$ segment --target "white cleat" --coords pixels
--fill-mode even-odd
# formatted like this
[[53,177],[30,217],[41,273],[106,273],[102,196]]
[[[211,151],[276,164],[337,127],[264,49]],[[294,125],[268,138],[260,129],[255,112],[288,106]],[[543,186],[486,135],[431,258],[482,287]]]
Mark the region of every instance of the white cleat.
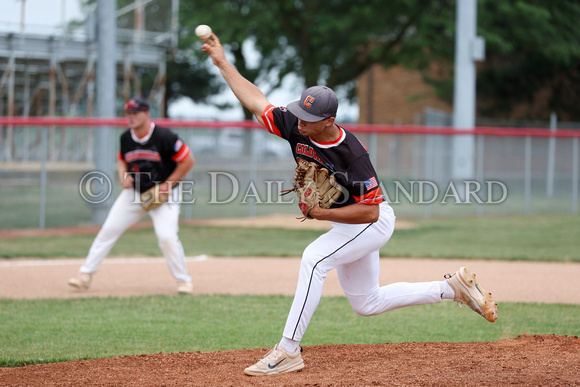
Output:
[[188,295],[193,294],[193,284],[190,282],[179,282],[178,285],[177,290],[178,294],[184,294]]
[[445,277],[455,293],[455,300],[461,308],[461,303],[465,304],[489,321],[494,322],[497,320],[498,314],[497,304],[493,301],[491,293],[486,291],[477,283],[475,274],[465,267],[461,267],[454,275],[446,274]]
[[304,363],[301,354],[302,348],[300,347],[292,354],[288,353],[277,344],[274,348],[267,353],[265,357],[252,366],[245,369],[244,373],[251,376],[266,375],[270,375],[284,373],[301,371],[304,367]]
[[80,273],[78,277],[73,278],[69,279],[68,284],[73,287],[80,290],[85,290],[89,289],[92,279],[92,274],[86,273]]

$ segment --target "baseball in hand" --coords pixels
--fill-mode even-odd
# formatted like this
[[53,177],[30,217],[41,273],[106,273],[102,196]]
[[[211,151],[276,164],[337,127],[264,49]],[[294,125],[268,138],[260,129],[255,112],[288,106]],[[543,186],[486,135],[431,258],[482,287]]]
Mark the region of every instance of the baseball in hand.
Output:
[[211,36],[212,32],[211,28],[207,25],[200,25],[195,28],[195,33],[199,38],[203,39],[207,39]]

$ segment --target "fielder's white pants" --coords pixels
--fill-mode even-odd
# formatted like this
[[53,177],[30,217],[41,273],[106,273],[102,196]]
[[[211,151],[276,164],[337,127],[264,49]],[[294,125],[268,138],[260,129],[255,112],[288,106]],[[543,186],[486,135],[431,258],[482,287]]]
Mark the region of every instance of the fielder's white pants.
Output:
[[395,216],[392,209],[386,202],[380,205],[380,215],[377,222],[369,224],[346,224],[333,222],[333,228],[310,244],[305,250],[302,257],[296,293],[288,316],[283,335],[285,338],[300,342],[321,298],[324,280],[330,270],[336,269],[341,286],[355,312],[364,316],[376,315],[387,311],[407,306],[441,302],[440,281],[417,283],[395,283],[379,287],[379,249],[388,242],[393,233],[395,224]]
[[172,275],[179,282],[191,282],[185,262],[185,257],[182,245],[178,236],[180,206],[179,201],[174,199],[177,193],[174,188],[168,202],[148,212],[144,210],[136,199],[139,194],[133,189],[124,189],[115,201],[102,227],[94,241],[90,249],[84,265],[80,269],[81,273],[95,274],[119,237],[130,227],[135,224],[148,213],[152,220],[159,247],[162,251],[167,264]]

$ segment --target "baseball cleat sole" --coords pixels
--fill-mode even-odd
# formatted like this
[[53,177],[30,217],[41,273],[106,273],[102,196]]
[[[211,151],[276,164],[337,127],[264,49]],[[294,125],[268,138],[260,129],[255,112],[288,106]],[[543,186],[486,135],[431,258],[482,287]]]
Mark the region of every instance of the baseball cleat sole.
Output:
[[481,287],[477,282],[475,273],[462,266],[454,275],[446,275],[448,282],[455,292],[455,300],[461,308],[461,303],[465,304],[490,322],[496,322],[498,314],[497,304],[493,301],[492,294]]
[[92,275],[85,273],[81,273],[78,278],[73,278],[69,279],[68,283],[70,286],[80,290],[87,290],[90,286],[92,279]]
[[304,367],[304,363],[301,355],[302,349],[300,346],[295,352],[290,354],[277,345],[267,353],[265,357],[252,366],[248,367],[244,370],[244,374],[251,376],[259,376],[270,375],[293,372],[300,372]]
[[301,362],[285,368],[277,368],[270,370],[266,370],[260,371],[249,369],[245,369],[244,372],[246,375],[253,376],[269,375],[302,371],[304,368],[304,364],[302,360]]

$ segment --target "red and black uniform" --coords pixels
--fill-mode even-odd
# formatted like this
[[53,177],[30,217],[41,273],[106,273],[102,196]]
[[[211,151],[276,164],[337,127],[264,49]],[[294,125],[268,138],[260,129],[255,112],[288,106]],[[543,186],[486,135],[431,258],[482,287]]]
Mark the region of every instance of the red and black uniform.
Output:
[[189,148],[177,135],[167,128],[159,127],[152,123],[151,128],[147,135],[142,138],[138,138],[132,129],[128,129],[120,136],[120,146],[119,159],[124,160],[128,165],[128,173],[134,173],[134,188],[139,192],[144,192],[155,185],[164,182],[173,172],[178,164],[185,159],[190,152]]
[[[193,158],[187,145],[182,142],[176,134],[165,128],[158,127],[149,121],[149,103],[141,98],[134,98],[125,105],[129,126],[145,123],[149,126],[146,134],[139,139],[134,130],[129,128],[120,135],[119,172],[132,174],[133,187],[124,187],[113,205],[101,229],[92,244],[84,264],[79,273],[91,276],[95,274],[117,240],[124,232],[148,214],[152,221],[157,239],[169,269],[178,284],[178,292],[192,294],[192,281],[185,262],[185,254],[178,235],[180,210],[179,201],[179,184],[174,187],[166,202],[149,211],[145,210],[140,204],[140,194],[156,185],[167,181],[180,163],[184,162],[181,172],[187,173],[193,164]],[[68,283],[75,287],[84,286],[86,276],[81,276],[80,280],[72,279]],[[127,176],[120,176],[121,180],[125,180]]]
[[321,298],[324,280],[329,271],[335,269],[342,288],[353,309],[360,315],[374,315],[405,306],[441,302],[441,289],[439,281],[409,284],[397,283],[379,287],[379,251],[389,240],[394,230],[395,218],[394,212],[383,197],[376,172],[370,161],[368,151],[353,134],[340,127],[340,138],[330,143],[318,143],[298,132],[298,118],[284,107],[269,105],[260,116],[269,132],[290,142],[294,158],[315,162],[329,169],[338,181],[348,192],[348,197],[332,206],[337,207],[360,203],[378,206],[379,214],[376,222],[355,224],[332,222],[332,229],[317,238],[303,252],[297,286],[292,305],[287,318],[281,343],[295,351]]
[[271,133],[285,139],[290,143],[295,160],[303,159],[307,161],[312,161],[326,168],[334,175],[336,179],[348,192],[348,197],[341,196],[332,207],[342,207],[356,203],[381,204],[384,200],[377,175],[369,157],[368,151],[360,141],[351,133],[339,126],[341,135],[336,141],[327,143],[318,143],[298,132],[298,119],[285,108],[269,105],[261,115],[267,130]]

